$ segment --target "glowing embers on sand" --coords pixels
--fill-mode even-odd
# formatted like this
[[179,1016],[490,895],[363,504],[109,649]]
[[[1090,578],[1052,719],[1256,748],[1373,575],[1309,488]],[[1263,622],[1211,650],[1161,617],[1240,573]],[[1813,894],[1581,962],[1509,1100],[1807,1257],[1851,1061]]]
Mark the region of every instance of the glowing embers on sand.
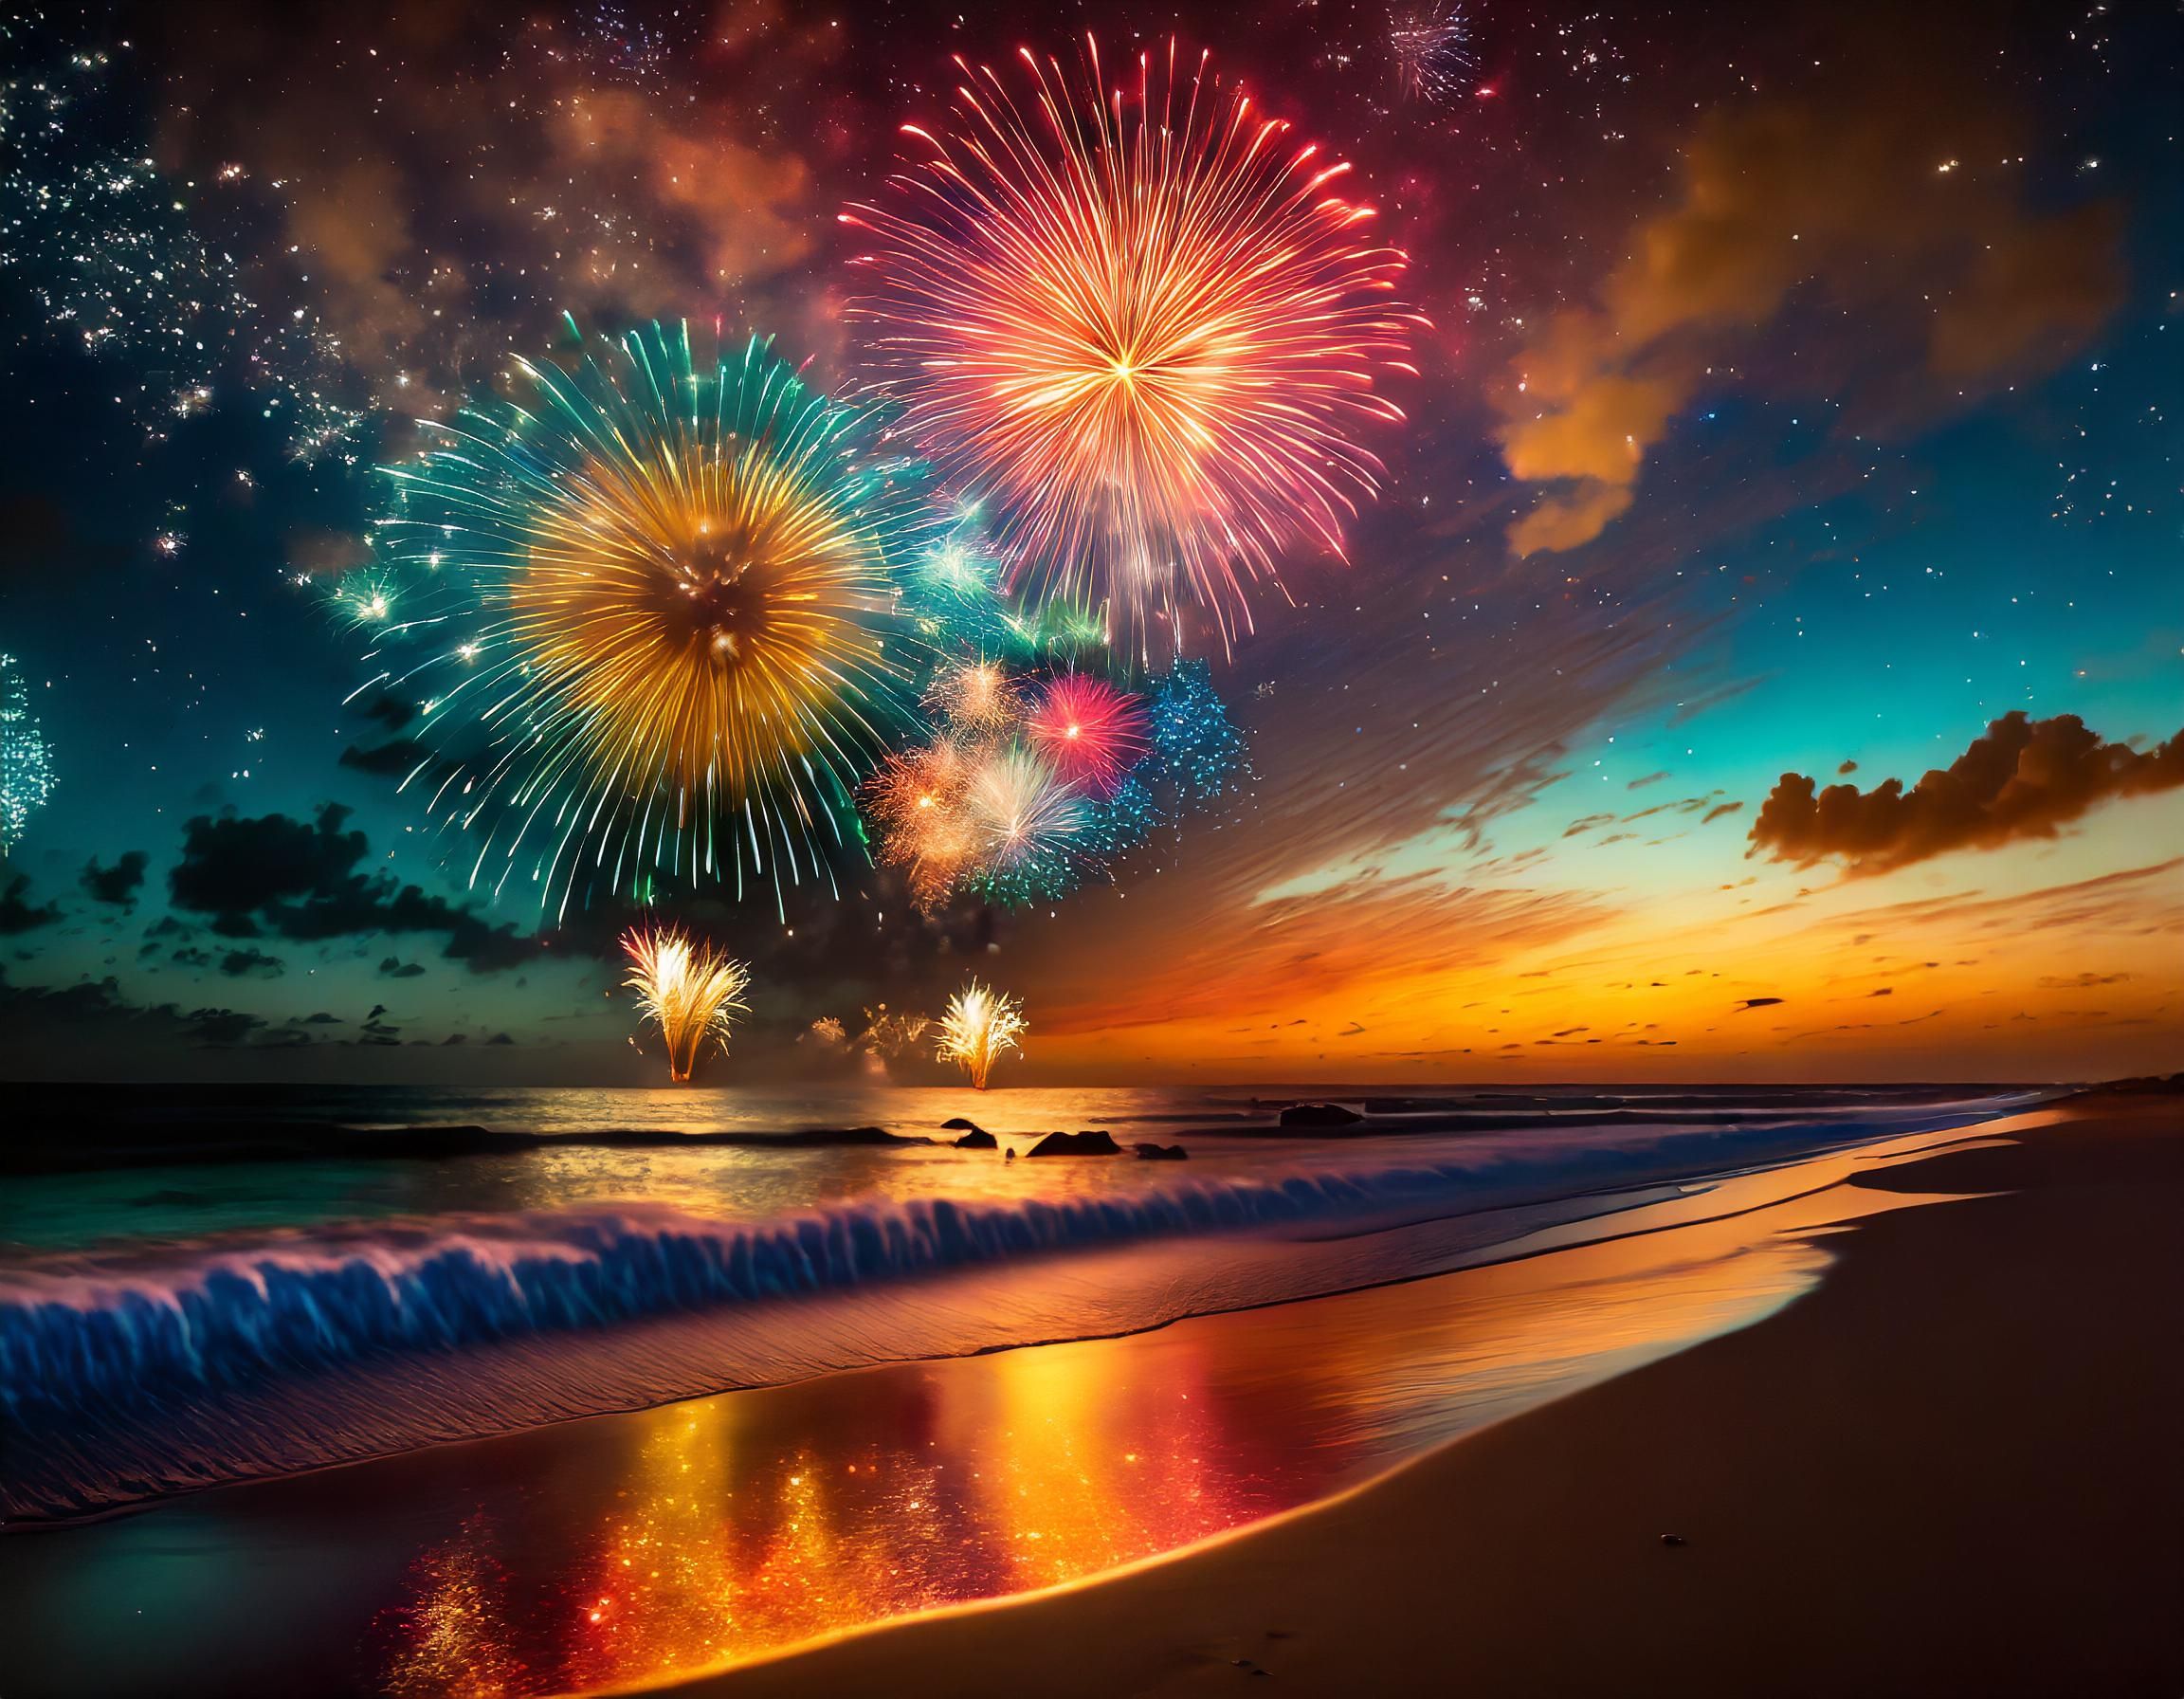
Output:
[[1149,1334],[965,1358],[704,1400],[564,1431],[587,1450],[559,1452],[555,1495],[502,1492],[492,1515],[464,1514],[410,1568],[407,1602],[391,1613],[387,1686],[400,1695],[447,1692],[467,1671],[521,1672],[504,1690],[514,1695],[643,1682],[729,1665],[922,1610],[1067,1584],[1310,1503],[1476,1427],[1768,1312],[1815,1277],[1822,1254],[1774,1231],[1838,1212],[1809,1199],[1695,1230],[1647,1234],[1438,1280],[1179,1324]]

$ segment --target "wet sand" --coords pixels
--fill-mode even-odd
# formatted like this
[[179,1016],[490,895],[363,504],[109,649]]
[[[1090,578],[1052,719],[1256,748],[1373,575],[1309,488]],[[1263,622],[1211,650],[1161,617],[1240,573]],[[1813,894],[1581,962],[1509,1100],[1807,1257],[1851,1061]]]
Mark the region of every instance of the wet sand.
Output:
[[2017,1142],[1947,1151],[1851,1182],[1901,1194],[1994,1194],[1870,1216],[1848,1230],[1799,1229],[1840,1257],[1817,1290],[1767,1320],[1462,1439],[1344,1498],[1200,1548],[1052,1594],[911,1619],[670,1689],[705,1695],[1220,1692],[1550,1694],[2173,1694],[2184,1690],[2184,1105],[2175,1098],[2102,1098],[1980,1129]]

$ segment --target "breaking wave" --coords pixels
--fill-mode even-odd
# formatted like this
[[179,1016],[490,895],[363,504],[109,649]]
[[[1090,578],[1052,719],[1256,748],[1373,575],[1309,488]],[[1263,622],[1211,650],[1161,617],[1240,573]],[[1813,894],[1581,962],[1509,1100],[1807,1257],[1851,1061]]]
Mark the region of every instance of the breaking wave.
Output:
[[[146,1251],[46,1257],[0,1270],[0,1408],[10,1434],[0,1517],[22,1524],[90,1514],[178,1490],[271,1475],[844,1368],[1144,1328],[1180,1318],[1413,1277],[1478,1259],[1523,1233],[1626,1210],[1824,1148],[1983,1119],[1960,1113],[1876,1118],[1861,1126],[1685,1127],[1602,1143],[1562,1134],[1428,1160],[1351,1161],[1220,1180],[1165,1170],[1127,1192],[1044,1199],[864,1201],[750,1222],[709,1218],[657,1205],[415,1217]],[[1131,1244],[1147,1248],[1127,1259],[1101,1254]]]
[[1481,1190],[1480,1164],[1450,1162],[1219,1182],[1188,1181],[1128,1196],[985,1204],[937,1199],[858,1205],[757,1224],[713,1221],[670,1210],[640,1208],[461,1219],[207,1251],[165,1263],[24,1270],[0,1277],[0,1400],[12,1410],[92,1408],[155,1387],[227,1384],[394,1352],[455,1348],[532,1334],[597,1327],[664,1314],[900,1281],[922,1274],[1160,1237],[1367,1220]]

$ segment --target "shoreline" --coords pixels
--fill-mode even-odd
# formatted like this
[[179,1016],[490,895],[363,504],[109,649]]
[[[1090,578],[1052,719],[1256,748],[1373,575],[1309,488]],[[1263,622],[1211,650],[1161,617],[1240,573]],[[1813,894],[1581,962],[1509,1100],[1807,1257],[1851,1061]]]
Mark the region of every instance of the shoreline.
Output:
[[[788,1114],[778,1127],[606,1125],[560,1131],[473,1121],[387,1124],[325,1116],[166,1119],[162,1114],[119,1115],[69,1092],[59,1109],[26,1101],[0,1144],[0,1175],[29,1180],[135,1169],[214,1169],[243,1165],[347,1161],[429,1163],[572,1150],[653,1152],[713,1149],[959,1148],[956,1134],[975,1122],[924,1118],[825,1122],[809,1112]],[[1715,1127],[1729,1131],[1805,1119],[1821,1125],[1865,1113],[1874,1092],[1816,1087],[1662,1091],[1640,1099],[1588,1093],[1558,1099],[1531,1092],[1445,1094],[1440,1097],[1321,1093],[1319,1101],[1253,1099],[1224,1120],[1207,1108],[1151,1118],[1093,1117],[1122,1144],[1124,1160],[1142,1126],[1156,1125],[1168,1140],[1256,1140],[1326,1149],[1364,1142],[1566,1129]],[[1926,1085],[1887,1091],[1885,1107],[1897,1113],[1925,1112],[1946,1120],[1967,1104],[2026,1098],[2002,1113],[2024,1112],[2060,1099],[2071,1088],[2016,1085],[1983,1087]],[[1348,1104],[1337,1119],[1287,1123],[1268,1110]],[[1032,1142],[1062,1126],[993,1128],[1003,1142]],[[864,1110],[883,1107],[866,1092]]]
[[[916,1307],[983,1285],[1009,1264],[976,1264],[929,1273],[924,1280],[759,1301],[717,1310],[636,1316],[607,1331],[540,1332],[479,1343],[465,1356],[466,1374],[517,1382],[583,1348],[602,1374],[626,1358],[648,1362],[656,1383],[641,1398],[569,1404],[548,1416],[484,1431],[444,1428],[411,1444],[350,1442],[323,1425],[374,1410],[387,1388],[399,1390],[410,1364],[335,1363],[293,1385],[241,1389],[187,1414],[171,1410],[155,1434],[117,1427],[103,1431],[102,1445],[127,1441],[131,1491],[111,1502],[82,1501],[74,1476],[50,1481],[37,1464],[53,1443],[46,1427],[27,1426],[21,1439],[27,1464],[9,1485],[0,1539],[70,1528],[158,1509],[202,1493],[300,1478],[428,1451],[499,1444],[524,1434],[865,1370],[1138,1336],[1192,1319],[1255,1312],[1413,1283],[1743,1216],[1837,1185],[1842,1173],[1899,1149],[1954,1145],[2052,1112],[2046,1108],[1869,1137],[1859,1142],[1672,1179],[1626,1178],[1536,1199],[1488,1203],[1328,1241],[1284,1239],[1230,1252],[1237,1278],[1249,1282],[1247,1258],[1274,1263],[1284,1283],[1299,1280],[1298,1257],[1328,1253],[1336,1264],[1302,1288],[1261,1298],[1246,1291],[1133,1306],[1096,1281],[1122,1309],[1095,1321],[1081,1310],[1082,1288],[1056,1312],[1009,1323],[991,1316],[952,1350],[924,1346],[872,1362],[842,1362],[815,1344],[810,1304],[817,1297]],[[1157,1290],[1189,1277],[1196,1247],[1188,1233],[1083,1245],[1025,1268],[1036,1294],[1128,1247]],[[274,1403],[276,1434],[317,1420],[330,1454],[307,1465],[282,1458],[257,1470],[239,1470],[214,1443],[224,1424]],[[1394,1272],[1377,1266],[1377,1249],[1398,1239],[1443,1241],[1427,1267]],[[678,1341],[704,1365],[689,1386],[658,1382],[659,1346]],[[717,1384],[722,1354],[756,1354],[747,1376],[729,1387]],[[172,1464],[178,1443],[190,1457],[224,1458],[216,1473],[197,1460],[177,1476]],[[331,1413],[322,1403],[296,1404],[338,1380],[339,1400]],[[849,1316],[866,1345],[873,1316]],[[1797,1190],[1781,1191],[1783,1176],[1797,1176]],[[145,1490],[158,1470],[163,1486]]]
[[2175,1208],[2184,1198],[2184,1098],[2099,1094],[1966,1132],[1967,1142],[1853,1178],[1853,1187],[1960,1196],[1938,1207],[1894,1211],[1827,1234],[1834,1262],[1814,1290],[1765,1319],[1459,1439],[1338,1498],[1056,1592],[957,1606],[664,1686],[602,1690],[737,1696],[813,1691],[910,1695],[1023,1687],[1045,1693],[1195,1692],[1269,1675],[1295,1691],[1652,1692],[2174,1693],[2184,1681],[2184,1632],[2165,1626],[2184,1584],[2184,1484],[2172,1435],[2184,1428],[2184,1379],[2173,1349],[2184,1300]]

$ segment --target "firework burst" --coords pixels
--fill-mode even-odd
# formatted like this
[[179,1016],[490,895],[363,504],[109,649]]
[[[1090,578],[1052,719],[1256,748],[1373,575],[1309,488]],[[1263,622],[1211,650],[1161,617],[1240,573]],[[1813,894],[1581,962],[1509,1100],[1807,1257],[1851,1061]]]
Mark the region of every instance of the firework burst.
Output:
[[1248,616],[1245,586],[1301,540],[1340,555],[1343,524],[1376,485],[1381,466],[1355,433],[1402,415],[1374,384],[1406,362],[1417,319],[1389,302],[1406,259],[1363,236],[1373,211],[1338,193],[1346,171],[1210,74],[1205,57],[1179,75],[1174,43],[1160,61],[1141,55],[1134,85],[1106,98],[1095,42],[1081,79],[1024,53],[1032,80],[1026,108],[997,73],[964,64],[951,133],[906,128],[924,155],[890,180],[883,205],[852,206],[842,216],[874,241],[860,260],[873,285],[850,309],[868,327],[875,377],[902,408],[905,429],[951,480],[992,508],[994,539],[1014,583],[1114,612],[1144,647],[1148,620],[1196,600],[1226,632]]
[[1460,8],[1446,3],[1397,11],[1391,17],[1388,41],[1398,84],[1406,99],[1429,103],[1445,100],[1461,92],[1464,75],[1473,67],[1469,21]]
[[1109,797],[1148,749],[1148,720],[1140,699],[1093,675],[1070,671],[1047,680],[1025,723],[1031,743],[1065,779],[1094,797]]
[[937,1027],[937,1052],[938,1059],[959,1065],[974,1089],[987,1090],[991,1069],[1008,1050],[1020,1050],[1020,1036],[1027,1029],[1019,1000],[972,980],[952,998]]
[[55,783],[48,748],[38,719],[30,707],[27,685],[16,657],[0,652],[0,854],[5,854],[19,843],[31,816],[48,801]]
[[968,731],[992,731],[1012,722],[1021,709],[1021,696],[1014,682],[998,663],[981,658],[948,664],[938,670],[924,694],[925,705],[958,729]]
[[1070,839],[1085,825],[1088,815],[1083,795],[1035,752],[1014,741],[990,749],[975,765],[964,793],[963,807],[978,855],[987,866],[1007,870],[1065,852]]
[[401,583],[393,572],[372,567],[356,567],[341,574],[331,589],[330,599],[337,614],[354,629],[366,629],[384,626],[393,619]]
[[735,1017],[749,1011],[741,999],[750,983],[747,968],[709,943],[695,941],[679,928],[633,929],[621,941],[631,968],[625,986],[637,994],[639,1014],[658,1027],[667,1049],[672,1081],[688,1083],[700,1057],[715,1043],[724,1054]]
[[944,737],[927,747],[889,757],[864,787],[866,812],[882,834],[882,860],[906,868],[914,900],[928,909],[939,906],[977,853],[977,838],[964,804],[974,767],[971,757],[959,740]]
[[570,371],[518,362],[532,393],[521,406],[481,409],[427,430],[437,442],[417,464],[388,469],[395,500],[380,539],[397,567],[445,593],[389,630],[452,639],[433,661],[425,740],[440,758],[435,804],[483,837],[471,880],[535,879],[548,903],[601,882],[643,893],[655,876],[783,886],[829,870],[831,847],[855,841],[850,794],[878,756],[905,685],[893,574],[897,557],[920,542],[923,511],[902,466],[874,457],[868,418],[809,391],[761,340],[708,365],[694,360],[688,331],[652,327]]

